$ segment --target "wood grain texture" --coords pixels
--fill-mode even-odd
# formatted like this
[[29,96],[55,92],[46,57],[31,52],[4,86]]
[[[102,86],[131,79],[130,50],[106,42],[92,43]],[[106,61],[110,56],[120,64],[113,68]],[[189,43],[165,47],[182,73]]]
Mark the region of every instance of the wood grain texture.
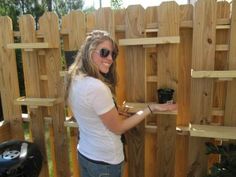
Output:
[[[215,50],[216,23],[216,0],[203,1],[205,0],[198,0],[195,5],[193,29],[193,35],[192,58],[192,69],[197,70],[214,70]],[[211,119],[211,112],[213,96],[213,80],[211,79],[203,80],[205,79],[191,79],[191,117],[190,121],[194,124],[203,124],[207,122]],[[191,137],[189,141],[189,164],[188,175],[198,177],[207,175],[207,157],[205,154],[205,144],[204,144],[207,139],[195,138]]]
[[[37,53],[35,50],[30,52],[25,52],[27,51],[22,50],[22,60],[24,72],[24,76],[25,86],[26,97],[33,98],[40,98],[40,86],[39,71],[38,64]],[[45,159],[47,159],[47,155],[45,142],[44,131],[44,121],[43,117],[42,108],[37,109],[33,109],[30,107],[28,107],[29,114],[31,119],[31,133],[33,141],[33,142],[37,144]],[[21,42],[26,43],[31,43],[36,42],[36,32],[34,28],[35,24],[34,19],[31,15],[25,15],[20,17],[19,21],[19,25],[21,34]],[[43,177],[43,176],[48,177],[49,175],[48,165],[47,160],[45,160],[43,164],[40,176]]]
[[[118,45],[119,50],[119,54],[116,60],[117,67],[118,83],[117,87],[116,88],[116,94],[117,102],[120,106],[126,99],[125,90],[126,90],[125,77],[125,61],[125,47],[123,46]],[[125,22],[125,10],[123,9],[119,10],[114,11],[115,24],[124,26]],[[117,41],[117,45],[119,40],[120,39],[125,38],[125,33],[123,32],[116,32],[115,35],[115,40]]]
[[[189,50],[189,48],[192,48],[192,28],[180,28],[180,35],[181,41],[179,46],[179,50],[178,73],[178,97],[177,95],[178,105],[177,126],[188,126],[190,121],[190,102],[191,74],[190,69],[191,71],[191,64],[192,50]],[[188,157],[188,145],[189,141],[187,136],[182,136],[176,135],[176,151],[175,158],[176,156],[175,165],[175,177],[182,177],[187,175]],[[191,21],[193,18],[193,5],[180,5],[180,23],[184,21]]]
[[83,12],[79,11],[73,11],[68,14],[62,17],[62,31],[68,31],[68,34],[62,37],[66,38],[67,36],[68,40],[63,38],[64,44],[64,50],[67,51],[74,51],[78,50],[84,41],[86,36],[86,30],[85,15]]
[[[126,47],[125,55],[126,61],[125,59],[126,79],[126,95],[127,101],[145,102],[145,70],[144,51],[142,47],[138,46],[133,46],[131,47]],[[145,134],[144,125],[144,121],[137,126],[127,132],[128,153],[129,177],[144,177],[144,138]],[[142,32],[144,29],[145,19],[145,11],[142,7],[138,5],[137,6],[130,6],[126,9],[125,24],[125,38],[135,38],[143,36]]]
[[[86,37],[86,28],[85,17],[86,17],[84,13],[80,11],[73,11],[64,17],[62,21],[62,29],[69,32],[68,36],[64,36],[64,47],[65,51],[78,51],[83,43]],[[77,153],[78,133],[78,129],[76,128],[70,128],[70,137],[71,135],[70,142],[71,151],[72,169],[73,177],[78,177],[80,176],[79,172],[78,163]],[[68,37],[68,41],[67,43],[67,39]]]
[[110,7],[106,7],[104,8],[99,8],[95,13],[95,25],[96,29],[105,30],[109,32],[114,39],[115,37],[115,27],[114,14],[111,8]]
[[[230,126],[236,126],[236,117],[235,119],[236,111],[235,107],[236,101],[236,82],[235,78],[233,81],[227,83],[227,92],[225,110],[225,117],[224,124]],[[232,1],[232,13],[231,20],[230,39],[230,44],[229,59],[228,64],[229,62],[229,70],[236,70],[236,33],[235,35],[236,27],[236,0]]]
[[[176,141],[176,115],[159,115],[157,118],[157,126],[159,127],[157,130],[157,165],[156,163],[157,175],[159,177],[166,177],[164,176],[175,177],[175,163]],[[173,100],[178,101],[176,98],[178,94],[178,89],[177,85],[178,81],[178,66],[179,48],[178,44],[168,44],[166,45],[158,45],[158,49],[157,62],[158,60],[157,77],[158,75],[157,84],[158,88],[163,88],[167,87],[175,90],[174,96]],[[158,24],[159,28],[158,33],[158,37],[167,36],[179,36],[180,20],[180,15],[179,6],[174,2],[163,2],[158,10]]]
[[[60,37],[58,27],[59,23],[58,18],[55,13],[46,12],[43,16],[40,17],[39,22],[40,28],[40,32],[44,34],[44,41],[46,41],[53,45],[58,47],[58,48],[47,50],[45,54],[45,66],[48,79],[47,82],[47,86],[45,86],[45,93],[47,93],[48,97],[53,98],[64,98],[63,85],[63,80],[60,76],[60,72],[62,68],[61,61],[60,41]],[[56,171],[56,175],[59,177],[66,177],[70,176],[70,174],[68,148],[67,132],[64,126],[65,117],[64,114],[64,101],[55,105],[48,110],[52,118],[52,126],[58,128],[53,128],[54,139],[55,147],[55,151]]]
[[[220,109],[224,109],[225,105],[226,93],[227,81],[224,81],[220,82],[214,82],[213,104],[213,107],[216,107]],[[227,70],[228,68],[227,57],[228,59],[228,52],[226,51],[220,52],[222,51],[217,51],[215,54],[215,64],[214,69],[217,70]],[[225,2],[217,2],[217,19],[230,18],[230,5],[229,3],[224,1]],[[217,29],[216,32],[216,45],[223,44],[229,44],[229,29]],[[215,123],[223,124],[224,116],[213,116],[212,118],[212,122]]]
[[0,89],[4,120],[9,121],[11,129],[10,133],[10,137],[16,139],[23,139],[23,133],[21,115],[21,109],[19,105],[14,105],[14,100],[18,98],[20,96],[18,79],[17,72],[17,68],[15,51],[11,49],[7,49],[7,44],[12,43],[14,43],[13,32],[12,21],[9,17],[5,16],[6,17],[0,17],[0,27],[1,25],[0,32],[0,67]]
[[2,121],[1,123],[0,121],[0,143],[5,142],[3,141],[7,141],[11,139],[11,134],[10,125],[9,121],[8,124],[6,121]]
[[[145,102],[156,102],[157,81],[155,82],[149,82],[147,78],[150,76],[156,76],[157,78],[157,48],[155,44],[153,47],[144,48],[145,52],[145,62],[146,70],[145,77],[146,83],[145,98]],[[156,157],[157,159],[156,152],[156,135],[157,137],[156,133],[150,133],[146,131],[145,134],[145,176],[157,176],[157,172],[155,167],[156,165]],[[158,30],[151,31],[146,30],[150,24],[156,23],[158,15],[157,10],[158,12],[158,6],[154,6],[152,7],[148,7],[145,12],[146,25],[145,32],[144,30],[145,37],[148,37],[157,38],[158,32],[157,33]],[[145,118],[145,130],[148,125],[155,125],[156,123],[156,115],[152,115],[154,116],[149,116]],[[144,109],[146,106],[145,104]]]

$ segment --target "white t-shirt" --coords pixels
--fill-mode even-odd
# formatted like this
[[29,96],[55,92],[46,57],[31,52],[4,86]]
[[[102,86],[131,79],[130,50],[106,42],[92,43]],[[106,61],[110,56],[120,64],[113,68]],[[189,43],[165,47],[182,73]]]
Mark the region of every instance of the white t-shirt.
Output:
[[99,116],[111,110],[115,106],[113,101],[111,92],[109,88],[101,81],[97,79],[91,77],[85,76],[79,76],[75,77],[72,81],[69,94],[68,100],[72,111],[77,121],[79,127],[80,135],[80,139],[77,148],[81,154],[91,159],[99,161],[103,161],[112,164],[118,164],[124,160],[123,147],[121,140],[121,136],[115,134],[109,130],[105,126],[102,122]]

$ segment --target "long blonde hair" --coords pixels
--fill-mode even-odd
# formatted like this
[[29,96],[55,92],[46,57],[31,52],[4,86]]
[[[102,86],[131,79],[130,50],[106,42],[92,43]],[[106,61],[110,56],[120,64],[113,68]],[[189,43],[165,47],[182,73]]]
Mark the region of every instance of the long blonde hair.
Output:
[[68,94],[72,79],[77,75],[81,74],[85,74],[86,76],[90,76],[99,79],[105,83],[111,90],[114,95],[115,93],[115,87],[117,84],[116,62],[117,61],[113,61],[113,63],[110,68],[108,73],[104,74],[100,73],[100,72],[93,62],[92,59],[92,52],[96,49],[99,44],[103,42],[108,40],[112,42],[113,47],[113,51],[118,55],[118,49],[117,45],[108,32],[100,30],[95,30],[88,34],[88,35],[85,40],[84,44],[83,44],[78,52],[74,62],[73,63],[69,68],[66,78],[67,82],[66,85],[65,98],[67,101]]

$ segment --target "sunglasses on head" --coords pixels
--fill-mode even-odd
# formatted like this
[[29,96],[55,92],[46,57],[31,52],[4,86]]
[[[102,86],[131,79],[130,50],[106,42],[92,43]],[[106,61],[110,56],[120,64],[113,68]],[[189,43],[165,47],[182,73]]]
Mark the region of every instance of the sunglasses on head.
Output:
[[105,58],[109,56],[111,54],[113,60],[115,60],[117,56],[117,53],[113,51],[108,50],[110,49],[103,48],[99,50],[99,53],[100,57]]

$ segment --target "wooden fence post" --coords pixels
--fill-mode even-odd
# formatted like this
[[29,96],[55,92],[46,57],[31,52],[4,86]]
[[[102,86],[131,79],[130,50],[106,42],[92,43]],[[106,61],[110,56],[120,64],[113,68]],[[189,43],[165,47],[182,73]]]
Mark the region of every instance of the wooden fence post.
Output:
[[[40,90],[40,74],[39,70],[40,70],[38,62],[37,53],[38,52],[34,49],[22,49],[22,59],[24,75],[25,87],[26,97],[31,98],[39,98],[41,97]],[[29,116],[31,120],[31,130],[30,130],[32,134],[33,142],[37,144],[40,149],[40,150],[44,157],[42,169],[40,175],[42,177],[47,177],[49,176],[48,165],[45,140],[45,135],[43,112],[43,108],[41,107],[33,107],[29,105],[28,108]],[[21,35],[21,43],[33,43],[37,42],[36,35],[34,18],[30,15],[25,15],[20,17],[19,22],[20,29]]]
[[[160,177],[166,177],[164,176],[175,177],[175,161],[176,139],[176,115],[158,115],[157,120],[157,162],[156,166],[157,170],[157,176]],[[157,81],[158,88],[166,88],[166,87],[174,89],[174,101],[178,94],[177,86],[178,80],[178,66],[179,48],[178,44],[167,44],[165,45],[159,45],[157,58],[158,62]],[[158,13],[158,24],[159,28],[158,35],[159,37],[166,36],[179,36],[180,21],[179,14],[179,6],[174,2],[166,2],[161,4]]]
[[[132,46],[126,47],[125,54],[126,52],[126,59],[125,63],[126,73],[126,97],[128,102],[145,102],[145,53],[142,46]],[[128,159],[129,177],[144,177],[144,149],[145,133],[144,120],[142,123],[127,132],[128,154]],[[126,10],[125,23],[125,38],[135,38],[142,37],[145,26],[145,11],[142,6],[138,5],[129,6]]]
[[[197,70],[214,70],[215,48],[216,26],[216,0],[203,1],[205,0],[200,0],[196,2],[195,6],[193,26],[193,36],[192,59],[192,69]],[[213,92],[213,79],[191,79],[191,123],[196,124],[202,124],[207,122],[210,120],[211,116]],[[198,177],[203,176],[207,174],[207,156],[205,153],[205,142],[207,139],[196,137],[190,137],[189,146],[189,170],[188,175]]]
[[45,55],[45,65],[47,77],[47,96],[50,98],[54,98],[58,100],[58,103],[49,108],[49,113],[52,118],[52,122],[54,137],[54,141],[56,169],[56,175],[59,177],[66,177],[70,176],[69,158],[68,147],[68,141],[66,127],[64,127],[65,116],[64,97],[64,85],[63,87],[64,80],[60,77],[60,72],[62,68],[61,62],[60,36],[59,31],[59,25],[58,18],[55,13],[51,13],[47,12],[39,19],[39,24],[40,28],[39,33],[43,34],[44,42],[48,42],[50,46],[50,50],[46,50]]
[[[180,27],[180,38],[178,66],[178,93],[177,97],[178,109],[177,121],[176,119],[177,126],[184,126],[188,127],[189,126],[191,114],[190,113],[190,105],[191,71],[191,64],[192,50],[189,50],[189,48],[192,48],[192,27]],[[189,137],[187,134],[183,135],[181,134],[177,134],[176,138],[175,171],[175,177],[186,177],[188,168],[188,151]],[[188,22],[193,20],[193,5],[180,5],[180,23],[186,21]]]
[[[73,60],[68,63],[72,63],[74,60],[78,51],[86,37],[86,30],[85,15],[83,12],[79,11],[72,11],[71,13],[63,17],[62,22],[62,31],[68,32],[67,33],[63,35],[64,49],[65,57],[67,63],[69,60]],[[80,175],[79,173],[77,153],[78,152],[77,148],[78,138],[78,128],[76,128],[70,127],[70,145],[71,153],[72,165],[72,169],[73,177],[79,177]],[[66,58],[66,53],[72,53],[68,56],[70,56],[70,58]]]
[[19,105],[14,105],[14,100],[20,96],[18,79],[17,74],[17,68],[15,51],[7,48],[7,44],[15,42],[14,41],[13,33],[12,20],[8,17],[0,17],[0,46],[1,44],[0,51],[0,87],[1,99],[3,108],[3,112],[4,120],[9,122],[10,124],[10,128],[9,137],[13,138],[14,139],[22,139],[24,138],[22,126],[21,111],[21,109]]

